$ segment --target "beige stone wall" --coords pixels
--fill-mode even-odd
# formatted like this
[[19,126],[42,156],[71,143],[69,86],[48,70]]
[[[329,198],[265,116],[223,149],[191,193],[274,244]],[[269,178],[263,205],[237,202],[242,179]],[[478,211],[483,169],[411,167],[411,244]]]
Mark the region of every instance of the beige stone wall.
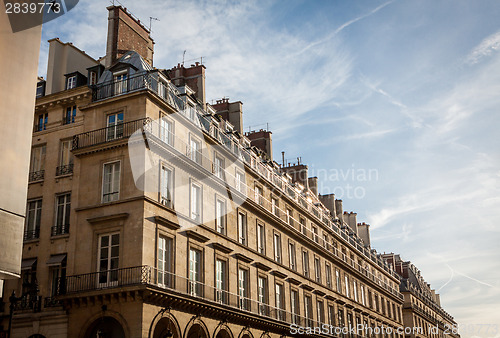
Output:
[[0,192],[0,231],[3,235],[0,239],[0,279],[18,277],[20,270],[23,229],[26,206],[27,183],[32,126],[37,76],[39,48],[41,33],[41,25],[13,34],[3,4],[0,7],[0,70],[2,77],[0,84],[0,114],[3,122],[0,131],[0,152],[2,156],[0,163]]

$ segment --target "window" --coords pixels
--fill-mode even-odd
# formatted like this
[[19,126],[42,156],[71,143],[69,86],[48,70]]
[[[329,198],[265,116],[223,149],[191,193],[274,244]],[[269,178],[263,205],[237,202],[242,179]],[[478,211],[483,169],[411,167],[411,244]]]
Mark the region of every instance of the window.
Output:
[[245,181],[244,174],[239,171],[236,171],[235,182],[236,180],[236,189],[240,192],[245,193],[246,189],[245,188]]
[[320,259],[317,257],[314,258],[315,268],[315,278],[316,282],[321,283],[321,270]]
[[297,290],[293,289],[291,289],[291,294],[290,292],[291,298],[291,303],[292,323],[297,324],[299,324],[299,317],[300,313],[299,302],[299,294]]
[[259,275],[258,280],[258,296],[259,314],[262,315],[267,315],[268,313],[267,298],[267,279]]
[[281,253],[282,255],[281,246],[281,238],[280,234],[276,233],[274,235],[274,260],[279,263],[281,263]]
[[121,94],[127,92],[127,79],[128,75],[125,70],[125,72],[123,72],[118,74],[114,74],[114,80],[115,84],[114,87],[115,91],[115,95]]
[[317,303],[317,321],[320,323],[324,323],[324,305],[323,301],[318,300]]
[[78,76],[74,75],[67,78],[66,86],[66,89],[72,89],[76,87],[77,83],[77,77]]
[[42,204],[42,198],[37,200],[28,201],[27,208],[26,222],[25,229],[24,240],[29,240],[39,238],[39,234],[41,218]]
[[357,303],[358,301],[357,285],[357,284],[356,280],[353,279],[353,293],[354,299]]
[[95,85],[97,82],[97,73],[94,71],[90,71],[89,74],[89,85]]
[[255,185],[255,201],[260,205],[264,204],[263,203],[263,191],[261,186]]
[[336,280],[336,288],[338,293],[342,293],[342,287],[341,282],[340,273],[338,269],[335,270]]
[[288,208],[286,210],[286,221],[289,225],[293,225],[292,210]]
[[160,203],[166,206],[171,208],[173,204],[173,174],[172,170],[164,165],[161,165],[160,182]]
[[224,200],[217,198],[216,199],[216,220],[215,218],[216,226],[216,231],[221,234],[225,235],[226,233],[226,204]]
[[43,113],[38,115],[37,124],[35,127],[35,132],[46,130],[47,125],[48,121],[48,113]]
[[202,202],[202,189],[200,185],[193,183],[191,183],[191,218],[192,220],[197,222],[201,222]]
[[164,236],[160,236],[158,240],[158,260],[157,264],[158,274],[158,285],[166,287],[173,287],[173,282],[173,259],[174,256],[173,251],[173,239]]
[[275,285],[276,308],[280,310],[277,311],[277,319],[280,320],[285,320],[285,315],[284,311],[279,311],[285,309],[284,290],[283,284],[277,283]]
[[338,327],[342,327],[343,328],[345,324],[343,323],[345,322],[344,319],[344,314],[342,309],[339,309],[338,312]]
[[[64,286],[60,283],[66,276],[66,254],[61,255],[54,255],[50,258],[48,263],[49,267],[50,283],[51,295],[52,297],[58,295],[58,290],[59,288]],[[51,262],[53,259],[58,261],[53,263]]]
[[214,173],[218,178],[223,179],[224,179],[224,169],[225,171],[224,163],[224,159],[216,155],[214,161]]
[[201,156],[201,143],[197,140],[195,138],[191,137],[190,142],[190,146],[189,155],[191,160],[199,164],[201,164],[202,157]]
[[326,283],[327,287],[331,289],[332,287],[332,273],[330,264],[326,263],[325,262],[326,278]]
[[202,271],[201,260],[201,251],[191,248],[189,251],[189,293],[194,296],[201,296],[201,275]]
[[261,254],[265,254],[265,228],[263,224],[258,223],[257,226],[257,251]]
[[354,337],[353,332],[352,334],[351,328],[354,328],[352,314],[349,312],[347,312],[347,317],[349,332],[349,337]]
[[161,117],[160,122],[160,139],[165,143],[171,146],[173,146],[173,136],[174,138],[173,131],[173,123],[170,121],[165,117]]
[[70,124],[75,122],[76,112],[76,105],[72,106],[70,106],[66,108],[65,113],[63,120],[63,124]]
[[103,178],[102,201],[104,203],[119,200],[120,180],[120,162],[118,161],[116,162],[104,164],[103,174]]
[[304,298],[304,315],[306,319],[306,326],[311,327],[312,327],[313,321],[312,323],[313,318],[312,301],[312,297],[309,295],[305,295]]
[[291,242],[289,242],[289,258],[290,268],[295,271],[297,270],[296,259],[296,254],[295,243]]
[[44,170],[44,166],[46,154],[46,145],[42,145],[40,146],[36,146],[32,148],[30,167],[30,173],[32,173],[39,172]]
[[302,234],[307,235],[306,220],[304,218],[300,217],[300,225]]
[[248,270],[240,268],[239,267],[238,276],[238,287],[239,305],[240,309],[247,310],[248,310]]
[[333,305],[328,305],[328,309],[329,323],[332,327],[333,326],[335,325],[335,309]]
[[272,197],[271,200],[271,210],[273,214],[279,217],[279,215],[278,200],[276,198]]
[[361,285],[360,287],[361,297],[361,301],[363,306],[367,305],[366,304],[365,297],[365,292],[364,285]]
[[45,94],[45,82],[42,82],[37,84],[36,93],[36,98],[43,97]]
[[216,263],[216,300],[217,302],[226,304],[228,300],[226,277],[227,273],[226,266],[227,266],[226,261],[217,258]]
[[309,278],[309,258],[307,250],[302,252],[302,256],[303,272],[305,277]]
[[118,281],[119,255],[120,237],[119,233],[114,233],[110,234],[99,235],[98,261],[99,283],[99,287],[111,286],[116,285]]
[[318,233],[318,228],[313,226],[312,229],[313,236],[313,240],[317,243],[319,242]]
[[350,297],[349,281],[349,279],[347,275],[343,276],[345,277],[345,289],[346,293],[345,293],[347,297]]
[[56,223],[52,230],[52,236],[66,234],[69,232],[70,221],[71,199],[71,195],[69,192],[68,194],[60,195],[56,197]]
[[247,245],[247,223],[246,214],[241,212],[238,212],[238,231],[239,243],[245,245]]
[[56,176],[71,174],[73,171],[73,156],[71,152],[72,145],[72,141],[71,139],[69,140],[65,140],[61,141],[60,150],[60,154],[59,165],[57,169],[56,170]]
[[106,135],[107,141],[113,140],[116,139],[123,137],[123,124],[124,116],[123,111],[119,113],[111,114],[107,116],[107,124]]
[[329,243],[328,239],[328,235],[324,233],[323,234],[323,247],[326,249],[328,249],[328,245]]

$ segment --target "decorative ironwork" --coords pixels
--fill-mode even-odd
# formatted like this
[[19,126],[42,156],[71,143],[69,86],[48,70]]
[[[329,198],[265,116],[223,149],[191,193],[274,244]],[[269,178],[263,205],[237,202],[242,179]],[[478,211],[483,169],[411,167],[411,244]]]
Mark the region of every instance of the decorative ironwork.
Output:
[[27,241],[37,239],[39,238],[39,234],[40,230],[39,228],[34,228],[36,229],[29,230],[25,230],[24,235],[24,240]]
[[65,224],[61,225],[57,225],[52,227],[51,230],[51,236],[55,236],[59,235],[68,234],[69,232],[69,224]]
[[45,170],[39,170],[41,171],[30,172],[29,175],[29,182],[32,182],[44,180],[44,178]]
[[50,307],[54,307],[61,306],[62,302],[54,297],[45,297],[44,302],[44,306],[45,308]]
[[70,164],[59,166],[56,169],[56,176],[68,175],[73,174],[73,167],[74,167],[73,163],[70,163]]

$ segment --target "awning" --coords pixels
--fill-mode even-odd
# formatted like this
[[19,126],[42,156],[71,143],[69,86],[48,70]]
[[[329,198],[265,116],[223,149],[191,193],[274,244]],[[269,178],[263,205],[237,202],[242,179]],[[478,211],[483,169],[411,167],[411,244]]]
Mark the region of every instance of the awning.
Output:
[[21,270],[27,270],[32,269],[33,266],[37,260],[37,258],[28,258],[30,259],[26,259],[22,260],[21,266]]
[[65,254],[59,254],[55,255],[51,255],[51,256],[47,262],[48,267],[49,266],[53,266],[62,265],[62,263],[66,258],[67,255]]

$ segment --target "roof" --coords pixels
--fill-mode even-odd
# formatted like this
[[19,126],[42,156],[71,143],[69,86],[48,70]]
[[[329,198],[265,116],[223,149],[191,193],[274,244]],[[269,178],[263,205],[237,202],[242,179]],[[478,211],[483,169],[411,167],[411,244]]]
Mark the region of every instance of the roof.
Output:
[[132,75],[136,73],[140,73],[150,71],[154,68],[142,58],[137,52],[133,51],[129,51],[123,55],[113,66],[103,72],[102,76],[99,79],[98,83],[108,82],[113,80],[113,75],[112,70],[117,67],[123,68],[127,67],[131,67],[133,71],[130,75]]

